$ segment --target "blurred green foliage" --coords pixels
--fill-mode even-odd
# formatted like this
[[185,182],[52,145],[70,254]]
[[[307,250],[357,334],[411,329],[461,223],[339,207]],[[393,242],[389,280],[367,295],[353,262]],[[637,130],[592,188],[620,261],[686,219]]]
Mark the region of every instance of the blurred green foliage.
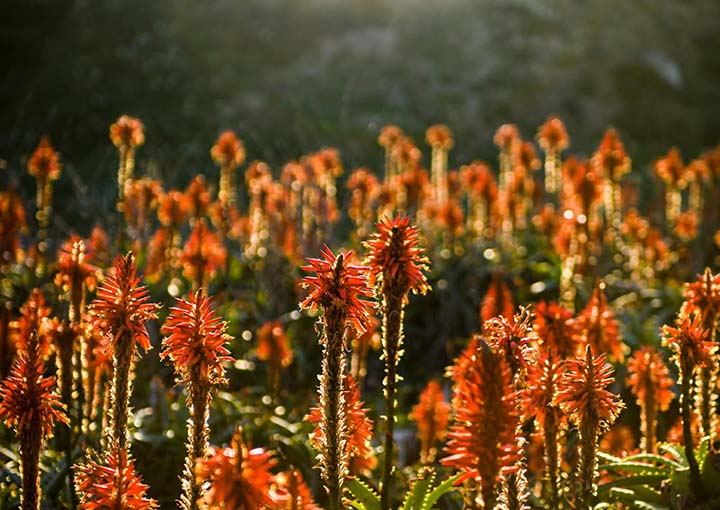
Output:
[[215,175],[208,151],[219,131],[232,128],[245,140],[250,159],[264,159],[274,166],[326,145],[339,146],[346,166],[365,165],[380,169],[382,155],[374,140],[382,124],[396,123],[421,142],[425,127],[438,121],[449,124],[458,138],[450,164],[461,164],[476,158],[496,159],[491,136],[499,124],[515,121],[528,138],[550,113],[564,119],[572,138],[571,152],[590,154],[607,126],[618,127],[637,168],[677,144],[688,158],[720,140],[720,3],[714,0],[677,1],[567,0],[448,0],[434,3],[418,0],[312,0],[297,2],[286,0],[211,0],[200,5],[174,0],[108,0],[37,0],[4,3],[0,20],[0,53],[3,57],[3,78],[0,82],[0,160],[4,160],[2,181],[22,179],[29,194],[33,188],[24,174],[24,163],[41,135],[49,134],[64,158],[66,175],[57,188],[58,197],[83,200],[89,206],[60,210],[68,223],[84,231],[99,211],[112,211],[116,154],[106,135],[109,124],[123,112],[141,117],[147,126],[147,143],[139,150],[138,173],[163,178],[167,186],[184,186],[195,172]]

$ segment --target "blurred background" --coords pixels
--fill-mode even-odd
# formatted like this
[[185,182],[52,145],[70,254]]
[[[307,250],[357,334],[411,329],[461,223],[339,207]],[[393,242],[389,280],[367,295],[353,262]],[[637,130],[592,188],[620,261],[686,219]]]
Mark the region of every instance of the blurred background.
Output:
[[338,146],[347,170],[363,164],[380,172],[383,154],[375,141],[382,125],[396,123],[421,144],[425,128],[434,123],[447,123],[455,134],[456,146],[450,155],[451,167],[479,158],[495,163],[492,134],[499,125],[514,121],[528,139],[549,114],[561,116],[572,138],[569,153],[591,154],[608,125],[618,128],[637,170],[676,144],[687,160],[720,141],[720,2],[714,0],[675,1],[671,0],[502,0],[358,0],[350,1],[212,0],[193,10],[187,2],[168,0],[48,0],[3,3],[0,25],[0,52],[3,72],[0,82],[0,138],[1,182],[28,181],[21,188],[30,195],[34,188],[25,172],[26,160],[44,133],[62,154],[66,176],[57,185],[58,199],[79,197],[91,205],[83,208],[59,208],[58,214],[86,235],[98,211],[113,212],[117,152],[108,139],[108,125],[124,112],[142,118],[148,142],[139,150],[137,173],[164,179],[168,186],[185,186],[194,173],[216,173],[208,151],[220,131],[233,128],[245,142],[249,159],[265,159],[278,173],[281,163],[325,146]]

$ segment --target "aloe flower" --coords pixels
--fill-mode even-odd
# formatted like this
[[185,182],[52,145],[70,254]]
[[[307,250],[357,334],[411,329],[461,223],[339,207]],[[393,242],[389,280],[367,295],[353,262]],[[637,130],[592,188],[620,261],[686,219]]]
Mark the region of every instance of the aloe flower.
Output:
[[566,360],[563,373],[559,380],[553,404],[558,406],[578,428],[580,437],[579,480],[580,485],[576,497],[575,508],[589,508],[595,493],[598,436],[614,422],[624,406],[620,398],[606,389],[614,380],[612,366],[607,363],[605,354],[594,356],[592,347],[588,344],[584,357]]
[[22,469],[22,482],[21,505],[22,510],[40,510],[40,482],[39,460],[44,441],[52,435],[55,422],[68,423],[60,397],[54,392],[55,378],[44,376],[45,368],[39,356],[37,336],[33,333],[27,342],[29,347],[20,355],[7,378],[0,383],[0,418],[6,426],[14,428],[20,441],[20,457]]
[[348,457],[346,449],[348,439],[348,425],[342,388],[346,370],[345,346],[349,344],[347,336],[366,331],[370,322],[369,303],[364,299],[371,295],[365,275],[367,268],[346,263],[353,256],[351,251],[336,255],[327,247],[323,247],[321,259],[308,259],[308,265],[302,269],[315,274],[303,279],[302,285],[309,290],[309,294],[301,303],[301,307],[316,310],[322,308],[323,313],[319,321],[322,327],[320,340],[323,350],[320,383],[321,432],[323,440],[319,446],[321,474],[329,497],[329,510],[338,510],[342,508],[341,501],[344,481],[348,472]]
[[127,429],[129,418],[130,376],[131,366],[138,347],[146,351],[150,349],[150,341],[146,326],[147,321],[157,318],[158,304],[151,303],[148,289],[140,284],[142,278],[137,275],[134,256],[130,253],[116,259],[113,271],[108,275],[102,286],[98,289],[96,299],[90,304],[90,311],[95,320],[96,327],[104,334],[112,338],[113,366],[113,379],[111,389],[111,433],[112,445],[115,453],[126,450],[127,438]]
[[212,388],[226,382],[223,362],[233,361],[229,351],[224,345],[233,338],[225,333],[228,324],[218,318],[211,307],[211,299],[198,290],[188,300],[178,299],[162,329],[162,333],[166,335],[163,341],[163,349],[160,354],[161,358],[172,362],[176,373],[176,383],[188,385],[188,400],[191,416],[188,422],[187,454],[182,478],[183,494],[179,502],[181,507],[186,510],[198,509],[198,501],[203,495],[202,484],[196,477],[194,473],[196,462],[207,454],[209,439],[208,419]]
[[125,450],[118,453],[109,452],[99,460],[93,460],[77,467],[75,485],[76,491],[80,498],[79,510],[150,510],[158,508],[157,502],[147,496],[148,486],[142,482],[141,477],[137,474],[134,461]]
[[392,220],[386,218],[377,223],[377,231],[365,244],[368,251],[366,263],[369,267],[369,282],[374,286],[378,309],[382,317],[382,339],[386,376],[384,381],[385,389],[386,418],[383,480],[381,498],[383,510],[388,510],[391,505],[389,500],[392,475],[394,441],[393,436],[396,403],[397,367],[402,352],[404,307],[407,303],[409,292],[425,294],[429,287],[425,275],[429,268],[429,261],[419,243],[419,232],[417,227],[411,225],[409,218],[398,217]]
[[124,210],[125,193],[127,185],[132,178],[135,164],[134,157],[136,148],[142,145],[145,140],[144,131],[144,127],[141,121],[134,117],[123,115],[109,127],[109,136],[114,145],[118,148],[119,154],[119,161],[117,181],[118,181],[118,191],[117,206],[119,213]]
[[434,444],[444,439],[450,418],[451,407],[444,397],[442,386],[435,380],[431,380],[420,394],[419,401],[412,409],[411,418],[416,422],[418,430],[417,434],[421,444],[421,458],[424,463],[431,463],[434,459],[436,451]]

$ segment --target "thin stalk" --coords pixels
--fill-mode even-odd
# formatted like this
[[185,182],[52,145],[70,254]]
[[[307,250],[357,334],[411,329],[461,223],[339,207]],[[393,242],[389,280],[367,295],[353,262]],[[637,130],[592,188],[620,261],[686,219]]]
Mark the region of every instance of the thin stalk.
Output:
[[692,369],[687,352],[683,349],[680,354],[681,380],[681,399],[680,403],[683,421],[683,434],[684,448],[687,459],[690,472],[690,486],[697,499],[702,502],[706,499],[706,491],[700,475],[699,467],[695,456],[692,432],[691,399],[691,386]]

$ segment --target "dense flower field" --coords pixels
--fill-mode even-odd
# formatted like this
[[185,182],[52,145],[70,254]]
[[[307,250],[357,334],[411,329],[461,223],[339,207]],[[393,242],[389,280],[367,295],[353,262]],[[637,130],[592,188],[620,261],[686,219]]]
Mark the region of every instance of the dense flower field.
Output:
[[720,453],[716,451],[720,296],[720,146],[686,163],[676,148],[657,158],[650,172],[635,170],[617,132],[608,129],[589,159],[565,155],[571,142],[560,119],[551,118],[537,130],[536,144],[523,140],[514,124],[497,129],[498,168],[479,160],[448,169],[454,138],[446,125],[431,126],[425,134],[430,158],[397,126],[385,126],[378,137],[386,165],[379,172],[359,167],[344,177],[339,151],[326,148],[273,170],[260,160],[247,163],[243,144],[232,131],[223,132],[209,151],[218,173],[196,176],[184,190],[165,189],[161,181],[136,175],[135,164],[146,138],[141,120],[124,115],[109,127],[118,154],[116,214],[100,219],[85,238],[75,234],[63,239],[53,221],[53,207],[84,207],[80,204],[53,204],[53,184],[63,177],[62,159],[48,139],[42,139],[26,164],[38,187],[34,202],[10,179],[0,193],[0,420],[0,507],[146,510],[161,508],[421,510],[463,508],[491,510],[621,508],[664,509],[720,508]]

